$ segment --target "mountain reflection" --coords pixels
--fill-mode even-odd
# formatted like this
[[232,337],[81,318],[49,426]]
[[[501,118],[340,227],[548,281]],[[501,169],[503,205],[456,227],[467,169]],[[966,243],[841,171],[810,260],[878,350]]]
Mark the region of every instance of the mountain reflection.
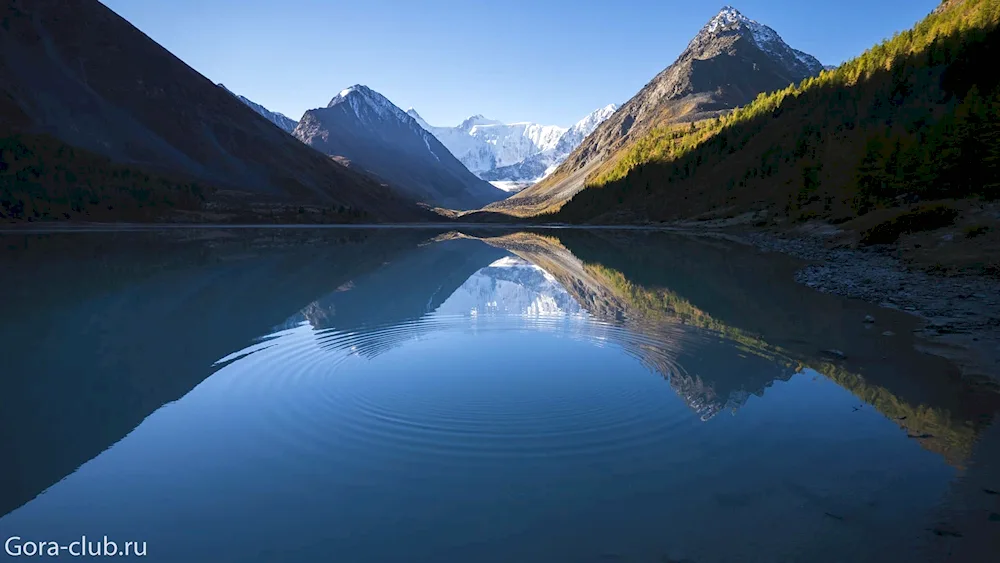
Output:
[[[921,354],[902,336],[888,345],[865,334],[860,321],[870,308],[798,287],[780,266],[757,266],[763,259],[731,244],[658,234],[567,232],[443,234],[425,231],[337,229],[319,232],[134,233],[5,237],[3,291],[14,298],[0,324],[0,342],[8,362],[0,408],[4,428],[2,448],[14,462],[5,465],[0,515],[18,507],[120,439],[162,405],[180,398],[222,366],[257,351],[274,330],[309,331],[324,353],[373,359],[410,341],[446,331],[549,331],[602,346],[615,345],[660,376],[702,421],[739,409],[773,385],[808,369],[833,380],[916,436],[920,443],[955,465],[964,465],[977,436],[1000,406],[995,397],[973,393],[943,360]],[[847,360],[831,362],[821,352],[832,347],[845,352]],[[905,325],[909,320],[878,310],[879,318]]]
[[547,315],[579,315],[583,309],[557,281],[552,275],[527,260],[511,256],[499,259],[472,275],[437,309],[438,313],[481,315],[519,315],[524,316]]
[[[530,233],[480,236],[488,244],[507,249],[547,269],[593,315],[624,327],[622,345],[667,379],[678,394],[705,420],[725,410],[735,412],[751,395],[762,396],[768,387],[807,369],[826,376],[884,414],[925,447],[945,457],[952,465],[963,466],[980,432],[990,424],[1000,407],[1000,396],[984,392],[958,375],[957,369],[942,358],[916,351],[911,331],[917,322],[908,315],[816,292],[793,281],[794,263],[779,256],[763,256],[754,250],[713,238],[701,238],[656,231],[570,230],[557,230],[558,235]],[[885,326],[893,326],[900,337],[877,339],[862,321],[867,314],[876,315]],[[826,350],[844,352],[845,360],[831,360]],[[727,353],[737,349],[743,361],[735,364]],[[712,339],[729,343],[725,346],[709,346]],[[655,343],[678,343],[683,338],[684,345],[663,346]],[[640,334],[644,343],[633,341]]]

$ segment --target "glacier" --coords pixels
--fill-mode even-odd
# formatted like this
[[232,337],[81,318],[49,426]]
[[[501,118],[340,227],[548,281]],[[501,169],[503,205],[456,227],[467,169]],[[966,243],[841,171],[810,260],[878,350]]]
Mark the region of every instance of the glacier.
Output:
[[470,117],[456,127],[434,126],[427,123],[413,107],[406,112],[422,127],[433,135],[473,173],[504,191],[515,192],[540,180],[550,173],[592,132],[618,109],[618,105],[610,104],[592,112],[569,128],[552,125],[542,125],[530,122],[503,123],[478,114]]

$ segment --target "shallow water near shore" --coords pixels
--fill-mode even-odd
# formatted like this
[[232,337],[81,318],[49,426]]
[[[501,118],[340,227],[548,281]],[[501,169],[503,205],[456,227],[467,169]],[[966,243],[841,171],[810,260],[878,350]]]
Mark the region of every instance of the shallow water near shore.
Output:
[[7,360],[0,400],[4,462],[0,482],[0,536],[69,543],[82,537],[146,542],[148,561],[635,561],[915,561],[950,532],[938,522],[939,508],[976,460],[977,443],[1000,409],[1000,398],[965,383],[948,361],[914,349],[914,317],[814,291],[793,281],[797,262],[728,243],[657,231],[367,229],[230,229],[0,235],[1,286],[11,303],[0,323],[0,351]]

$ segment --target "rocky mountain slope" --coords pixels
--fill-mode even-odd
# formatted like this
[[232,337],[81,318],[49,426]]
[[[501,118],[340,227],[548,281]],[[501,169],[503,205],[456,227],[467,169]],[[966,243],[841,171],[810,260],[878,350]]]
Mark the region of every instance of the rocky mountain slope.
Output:
[[[965,0],[947,3],[914,26],[821,76],[763,96],[720,119],[700,123],[695,127],[652,131],[620,154],[615,164],[590,178],[596,189],[585,189],[559,210],[555,220],[599,222],[665,221],[687,219],[750,222],[762,226],[825,220],[855,245],[891,244],[919,234],[938,232],[940,237],[909,243],[920,251],[912,259],[938,271],[959,267],[995,276],[1000,234],[989,200],[996,200],[1000,174],[1000,76],[982,72],[996,58],[1000,35],[1000,0]],[[967,234],[944,233],[962,228]]]
[[501,199],[506,194],[474,175],[439,141],[413,118],[380,94],[363,85],[356,85],[345,89],[333,98],[326,107],[307,111],[292,134],[302,142],[328,155],[341,157],[396,186],[415,199],[434,205],[454,209],[475,208]]
[[477,115],[471,117],[456,127],[439,127],[430,125],[412,108],[407,111],[420,125],[433,134],[468,168],[479,177],[507,191],[517,191],[542,179],[567,157],[599,124],[611,116],[617,108],[613,103],[596,110],[567,129],[559,126],[546,126],[527,122],[507,124]]
[[583,188],[588,175],[617,151],[656,127],[671,123],[689,121],[714,116],[750,102],[760,93],[780,89],[821,72],[823,67],[815,58],[788,46],[773,29],[748,18],[728,5],[709,21],[692,40],[674,63],[661,72],[610,118],[602,123],[553,174],[538,184],[494,206],[498,210],[527,215],[557,208]]
[[293,132],[298,122],[278,112],[274,112],[259,104],[241,95],[234,93],[220,83],[218,86],[226,90],[232,94],[239,100],[259,114],[273,123],[283,130],[289,133]]
[[[190,67],[96,0],[9,0],[0,9],[0,124],[6,156],[17,152],[27,156],[0,167],[0,215],[12,220],[82,218],[159,220],[181,208],[193,213],[187,220],[206,220],[206,208],[212,208],[209,220],[224,221],[258,203],[264,206],[239,220],[268,220],[277,209],[308,214],[315,210],[317,221],[382,220],[415,220],[428,214],[385,186],[302,145]],[[177,193],[177,185],[187,185],[185,193]]]

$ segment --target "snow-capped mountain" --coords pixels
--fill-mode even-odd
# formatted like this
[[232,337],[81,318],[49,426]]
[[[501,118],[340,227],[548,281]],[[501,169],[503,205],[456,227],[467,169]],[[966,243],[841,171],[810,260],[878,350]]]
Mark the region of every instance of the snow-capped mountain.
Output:
[[221,82],[218,86],[224,89],[260,115],[264,117],[288,133],[292,133],[297,125],[296,121],[280,113],[271,111],[264,107],[241,95],[236,94],[224,86]]
[[406,113],[410,116],[424,129],[429,132],[436,138],[457,158],[471,171],[475,173],[480,170],[487,170],[495,167],[496,157],[493,150],[480,139],[470,134],[471,130],[481,125],[499,124],[499,122],[488,120],[480,115],[472,116],[456,127],[434,127],[429,124],[411,107]]
[[703,44],[723,35],[729,34],[749,36],[755,45],[769,57],[783,66],[792,74],[808,76],[818,74],[825,67],[813,56],[793,48],[786,44],[778,34],[771,28],[747,17],[731,6],[726,6],[708,22],[689,44],[688,49],[696,50]]
[[554,148],[533,155],[516,164],[497,168],[480,174],[480,177],[509,192],[515,192],[525,188],[543,179],[554,171],[597,127],[617,110],[618,105],[610,104],[591,113],[564,132]]
[[517,123],[504,123],[478,115],[471,116],[456,127],[438,127],[428,124],[412,107],[406,112],[434,136],[473,173],[504,191],[517,191],[540,180],[557,167],[601,122],[610,117],[619,108],[614,104],[610,104],[591,113],[569,128],[527,122]]
[[542,178],[570,154],[582,140],[618,108],[612,104],[593,112],[568,129],[557,126],[548,126],[527,122],[506,124],[477,115],[470,117],[455,127],[440,127],[430,125],[412,108],[406,112],[442,142],[468,169],[480,177],[507,191],[516,191]]
[[428,125],[412,107],[407,113],[433,134],[471,171],[477,174],[500,167],[511,165],[522,161],[526,158],[544,151],[553,149],[567,129],[557,126],[546,126],[528,122],[507,124],[478,115],[474,115],[455,127],[440,127]]
[[611,117],[618,108],[618,104],[610,104],[596,110],[579,121],[563,134],[556,146],[556,152],[565,152],[567,156],[573,150],[604,121]]
[[814,57],[787,45],[774,30],[747,17],[731,6],[726,6],[704,25],[674,62],[658,74],[607,120],[600,124],[559,167],[560,172],[497,204],[493,208],[518,209],[520,213],[529,213],[557,206],[571,198],[585,186],[587,177],[604,162],[632,142],[659,126],[713,117],[750,102],[760,93],[777,90],[823,72],[824,66]]
[[380,94],[363,85],[356,85],[340,91],[326,107],[307,111],[293,133],[301,141],[326,154],[343,158],[390,183],[419,201],[454,209],[473,209],[502,198],[504,193],[476,177],[434,136],[409,115]]

